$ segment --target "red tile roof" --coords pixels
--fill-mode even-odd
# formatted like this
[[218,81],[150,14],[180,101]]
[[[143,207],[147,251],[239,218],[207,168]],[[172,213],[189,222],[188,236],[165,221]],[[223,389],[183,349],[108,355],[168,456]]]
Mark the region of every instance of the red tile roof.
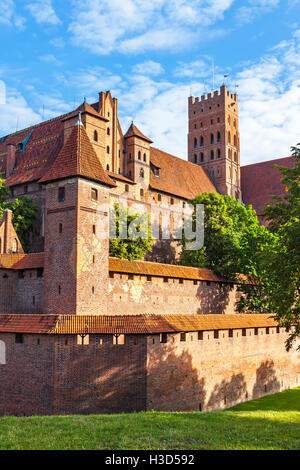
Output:
[[155,190],[164,192],[181,197],[185,199],[193,199],[195,196],[204,192],[217,192],[216,188],[207,171],[199,165],[197,165],[167,153],[155,148],[151,147],[150,152],[150,160],[152,164],[160,169],[159,176],[155,176],[151,170],[150,175],[150,187]]
[[274,166],[275,164],[286,167],[291,168],[295,165],[295,161],[293,157],[287,157],[254,164],[252,164],[241,167],[241,182],[243,202],[247,205],[251,204],[257,213],[258,216],[261,216],[266,204],[272,203],[273,201],[270,195],[285,196],[284,187],[281,183],[282,176],[278,169]]
[[124,138],[134,137],[138,137],[150,143],[152,143],[152,141],[147,137],[132,123],[124,136]]
[[207,269],[183,266],[141,261],[130,261],[126,259],[122,259],[110,257],[109,260],[109,271],[114,272],[131,274],[142,275],[177,278],[196,280],[205,280],[215,282],[230,282],[218,276],[212,271]]
[[107,185],[112,187],[116,185],[106,173],[105,173],[100,161],[97,156],[89,139],[83,125],[78,123],[74,127],[71,133],[52,166],[40,180],[43,183],[55,180],[76,176],[81,176]]
[[21,270],[30,269],[35,269],[44,267],[44,253],[33,253],[29,254],[0,254],[0,268],[5,269]]
[[82,333],[99,334],[156,334],[164,332],[170,333],[219,330],[236,329],[260,327],[273,327],[278,325],[271,315],[261,314],[206,315],[199,315],[82,315],[0,315],[0,332],[15,332],[49,334],[78,334]]

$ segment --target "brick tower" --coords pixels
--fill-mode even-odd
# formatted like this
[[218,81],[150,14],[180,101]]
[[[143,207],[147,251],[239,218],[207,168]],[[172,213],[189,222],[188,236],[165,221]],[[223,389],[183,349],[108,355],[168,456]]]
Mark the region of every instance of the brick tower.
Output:
[[46,185],[45,261],[44,280],[44,314],[106,314],[106,294],[108,290],[108,260],[109,254],[108,221],[109,188],[115,185],[105,173],[80,119],[71,132],[53,165],[40,182]]
[[238,98],[237,94],[231,94],[224,84],[220,90],[206,96],[204,95],[200,98],[189,97],[189,105],[188,109],[189,117],[188,150],[188,160],[204,167],[209,173],[221,194],[234,196],[237,200],[241,198],[240,174],[240,140],[238,126]]

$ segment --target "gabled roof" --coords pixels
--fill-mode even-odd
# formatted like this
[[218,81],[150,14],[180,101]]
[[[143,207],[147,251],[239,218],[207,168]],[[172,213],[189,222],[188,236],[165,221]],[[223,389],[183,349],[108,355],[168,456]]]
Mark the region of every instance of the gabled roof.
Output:
[[295,161],[293,157],[285,157],[287,158],[282,158],[244,166],[241,167],[241,182],[243,202],[247,205],[251,204],[255,210],[258,216],[261,216],[266,204],[271,204],[274,202],[271,195],[281,196],[281,197],[285,195],[284,187],[281,182],[282,175],[274,165],[278,165],[290,168],[295,167]]
[[89,104],[86,102],[84,102],[73,112],[66,116],[65,120],[68,119],[78,116],[79,112],[81,112],[81,114],[87,113],[107,122],[109,122],[109,120],[97,112],[94,107],[93,107]]
[[0,268],[5,269],[20,270],[31,269],[44,268],[44,253],[32,253],[28,254],[0,254]]
[[124,138],[135,137],[141,138],[141,139],[146,141],[150,143],[152,143],[152,141],[141,132],[132,122],[132,123],[124,136]]
[[153,165],[159,168],[159,176],[155,176],[151,170],[150,173],[150,187],[155,190],[164,192],[187,199],[193,199],[195,196],[204,192],[218,192],[208,173],[203,167],[174,156],[151,146],[150,151],[150,160]]
[[0,332],[11,332],[49,334],[79,334],[83,333],[98,334],[151,334],[188,332],[236,329],[262,327],[275,327],[278,325],[272,316],[265,314],[251,314],[211,315],[149,315],[68,315],[8,315],[2,314],[0,317]]
[[116,185],[105,172],[86,133],[85,129],[81,122],[78,122],[73,128],[69,137],[59,153],[53,165],[39,181],[42,183],[77,176],[79,176],[105,184],[112,187]]

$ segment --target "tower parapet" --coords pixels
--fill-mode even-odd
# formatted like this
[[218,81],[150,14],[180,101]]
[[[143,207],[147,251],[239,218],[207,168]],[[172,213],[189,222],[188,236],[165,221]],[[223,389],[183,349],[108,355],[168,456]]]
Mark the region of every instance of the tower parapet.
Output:
[[188,104],[189,121],[188,144],[188,160],[204,167],[210,174],[222,194],[228,195],[232,195],[237,199],[241,198],[240,177],[240,143],[238,125],[238,95],[227,90],[227,88],[224,84],[220,89],[206,95],[202,95],[201,98],[190,96]]

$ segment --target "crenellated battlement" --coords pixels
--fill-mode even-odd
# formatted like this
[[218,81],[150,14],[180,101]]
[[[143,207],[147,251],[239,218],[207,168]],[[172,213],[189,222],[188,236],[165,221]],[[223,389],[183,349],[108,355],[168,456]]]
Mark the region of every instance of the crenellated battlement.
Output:
[[232,100],[237,103],[238,103],[238,95],[227,90],[227,88],[225,85],[221,86],[220,90],[215,90],[214,92],[203,95],[200,97],[189,96],[189,106],[199,106],[199,103],[202,107],[211,104],[223,102],[227,99]]

